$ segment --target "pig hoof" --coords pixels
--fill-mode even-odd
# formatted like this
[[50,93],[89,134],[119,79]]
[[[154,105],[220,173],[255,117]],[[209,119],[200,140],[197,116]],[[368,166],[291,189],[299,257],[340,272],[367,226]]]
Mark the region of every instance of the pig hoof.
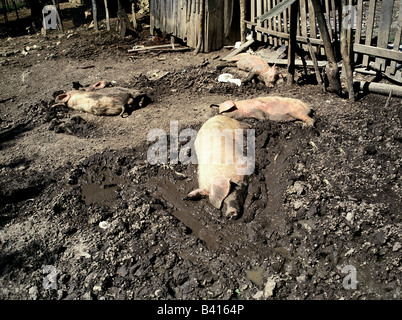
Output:
[[226,213],[226,218],[230,220],[234,220],[238,218],[238,216],[239,216],[237,211],[235,210],[231,211]]

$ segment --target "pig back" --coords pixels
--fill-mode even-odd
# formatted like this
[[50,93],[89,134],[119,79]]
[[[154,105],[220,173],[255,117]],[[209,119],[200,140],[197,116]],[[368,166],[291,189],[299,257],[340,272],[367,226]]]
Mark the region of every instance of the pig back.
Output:
[[204,123],[197,135],[195,142],[195,148],[199,165],[198,170],[199,187],[204,190],[209,191],[214,180],[218,178],[226,178],[235,183],[240,182],[244,177],[238,174],[238,169],[239,165],[235,162],[237,158],[236,154],[241,153],[243,149],[242,142],[237,140],[235,134],[236,130],[242,130],[242,126],[237,120],[223,116],[217,115]]

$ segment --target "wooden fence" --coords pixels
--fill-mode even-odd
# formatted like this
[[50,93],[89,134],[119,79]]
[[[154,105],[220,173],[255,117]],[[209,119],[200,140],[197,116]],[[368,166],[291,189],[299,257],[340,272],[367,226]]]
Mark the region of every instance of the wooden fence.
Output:
[[199,32],[201,5],[204,10],[204,16],[202,17],[203,29],[203,43],[201,51],[208,52],[220,49],[226,44],[230,44],[239,39],[239,24],[240,20],[239,11],[239,0],[150,0],[150,16],[151,34],[156,29],[174,36],[181,39],[186,42],[188,46],[196,48],[199,40]]
[[[402,54],[400,50],[402,19],[402,0],[350,0],[348,9],[347,21],[341,21],[342,13],[341,0],[322,0],[322,5],[332,43],[339,43],[340,27],[348,25],[348,38],[352,39],[353,45],[351,49],[354,53],[353,58],[354,63],[372,67],[389,75],[395,75],[397,63],[402,63]],[[289,37],[289,8],[282,12],[279,16],[262,22],[256,18],[276,5],[282,0],[248,0],[246,26],[255,32],[255,39],[266,42],[273,46],[288,45]],[[299,0],[299,8],[296,39],[304,49],[308,39],[315,48],[315,51],[324,54],[323,43],[320,37],[311,0]]]

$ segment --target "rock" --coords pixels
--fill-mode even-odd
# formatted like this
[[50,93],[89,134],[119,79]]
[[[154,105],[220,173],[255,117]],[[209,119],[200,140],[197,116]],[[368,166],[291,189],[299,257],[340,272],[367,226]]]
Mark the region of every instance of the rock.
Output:
[[38,298],[38,290],[37,286],[33,286],[30,288],[29,289],[28,293],[31,300],[37,300]]
[[352,212],[348,212],[346,216],[346,220],[350,222],[351,223],[353,222],[354,218],[354,213]]
[[265,299],[272,297],[274,293],[274,290],[276,286],[276,277],[273,277],[273,276],[269,278],[264,288],[263,294]]
[[304,202],[300,200],[296,200],[293,205],[294,209],[296,210],[300,209],[301,206],[302,208],[303,203]]
[[399,250],[402,246],[400,242],[396,242],[393,246],[392,251],[395,252]]
[[258,291],[257,293],[253,295],[253,299],[257,300],[261,300],[263,298],[264,294],[264,292],[262,291]]

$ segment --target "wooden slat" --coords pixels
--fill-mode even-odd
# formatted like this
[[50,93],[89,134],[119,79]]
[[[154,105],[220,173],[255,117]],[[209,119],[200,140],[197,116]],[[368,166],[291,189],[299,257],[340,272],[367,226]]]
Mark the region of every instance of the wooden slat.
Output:
[[[271,0],[256,0],[258,1],[262,1],[262,12],[265,12],[266,9],[270,8],[269,1]],[[270,19],[263,21],[261,25],[264,28],[271,30],[271,19]],[[268,44],[272,45],[273,41],[273,38],[269,36],[264,36],[263,41],[268,43]]]
[[[341,1],[339,1],[331,0],[331,16],[333,23],[332,32],[331,30],[328,32],[332,33],[332,39],[336,39],[338,33],[337,28],[336,18],[337,14],[337,4],[338,2],[339,6],[341,5]],[[342,10],[340,10],[340,13],[338,10],[338,16],[341,16],[342,12]],[[340,31],[340,28],[339,29]]]
[[[261,32],[269,33],[270,32],[274,35],[280,37],[281,37],[287,40],[289,39],[289,33],[279,32],[270,30],[265,28],[259,27],[256,24],[249,21],[245,21],[248,28],[250,28],[254,27],[256,31]],[[316,45],[322,46],[324,44],[323,43],[322,39],[317,39],[300,36],[297,36],[296,39],[298,42],[307,43],[308,39],[310,40],[311,44]]]
[[300,8],[301,26],[301,36],[307,37],[307,19],[306,4],[306,0],[299,0],[300,4]]
[[[361,43],[362,25],[363,5],[363,0],[358,0],[357,4],[357,8],[356,27],[354,42],[355,43],[359,44]],[[356,62],[358,58],[358,54],[355,54],[354,57],[354,61]]]
[[[287,34],[289,33],[288,25],[289,9],[288,7],[283,13],[283,18],[284,28],[283,32]],[[285,39],[285,44],[287,45],[290,43],[286,40]]]
[[[263,4],[261,0],[256,0],[256,12],[257,16],[259,16],[263,14],[262,7]],[[258,41],[261,41],[262,39],[262,35],[259,33],[257,33],[257,37],[256,37]],[[257,20],[257,25],[258,27],[262,27],[262,23],[261,22]]]
[[316,21],[315,14],[312,3],[312,0],[308,0],[307,5],[309,18],[310,32],[310,37],[313,38],[317,38]]
[[253,23],[256,21],[256,0],[252,0],[249,2],[251,2],[250,19]]
[[[399,0],[399,14],[397,26],[393,47],[393,51],[399,51],[399,47],[401,42],[402,24],[402,0]],[[396,63],[395,61],[391,61],[389,72],[392,75],[394,75],[396,70]]]
[[[366,46],[370,46],[371,44],[373,32],[374,21],[374,17],[376,4],[376,0],[370,0],[369,7],[367,13],[366,29],[365,36],[365,44]],[[368,66],[369,62],[369,56],[364,54],[363,59],[363,66]],[[355,49],[356,45],[354,45],[354,50],[357,50]]]
[[331,41],[333,40],[332,28],[330,22],[331,17],[330,12],[330,0],[325,0],[325,16],[328,30]]
[[[271,29],[274,31],[278,31],[277,23],[276,22],[278,18],[279,17],[273,17],[271,20]],[[274,8],[276,5],[276,0],[268,0],[268,4],[269,3],[271,4],[271,8]],[[274,47],[277,47],[278,45],[278,37],[274,37],[274,44],[273,42]]]
[[[383,48],[387,48],[389,39],[390,29],[391,24],[392,20],[392,15],[394,3],[394,0],[382,0],[380,23],[378,37],[378,41],[377,46]],[[386,64],[386,60],[381,58],[376,58],[376,69],[380,70],[385,71]]]
[[394,60],[398,62],[402,62],[402,52],[400,51],[389,50],[389,49],[370,46],[369,45],[357,44],[355,43],[353,46],[353,50],[356,52],[363,53],[367,55],[372,55],[378,57]]

